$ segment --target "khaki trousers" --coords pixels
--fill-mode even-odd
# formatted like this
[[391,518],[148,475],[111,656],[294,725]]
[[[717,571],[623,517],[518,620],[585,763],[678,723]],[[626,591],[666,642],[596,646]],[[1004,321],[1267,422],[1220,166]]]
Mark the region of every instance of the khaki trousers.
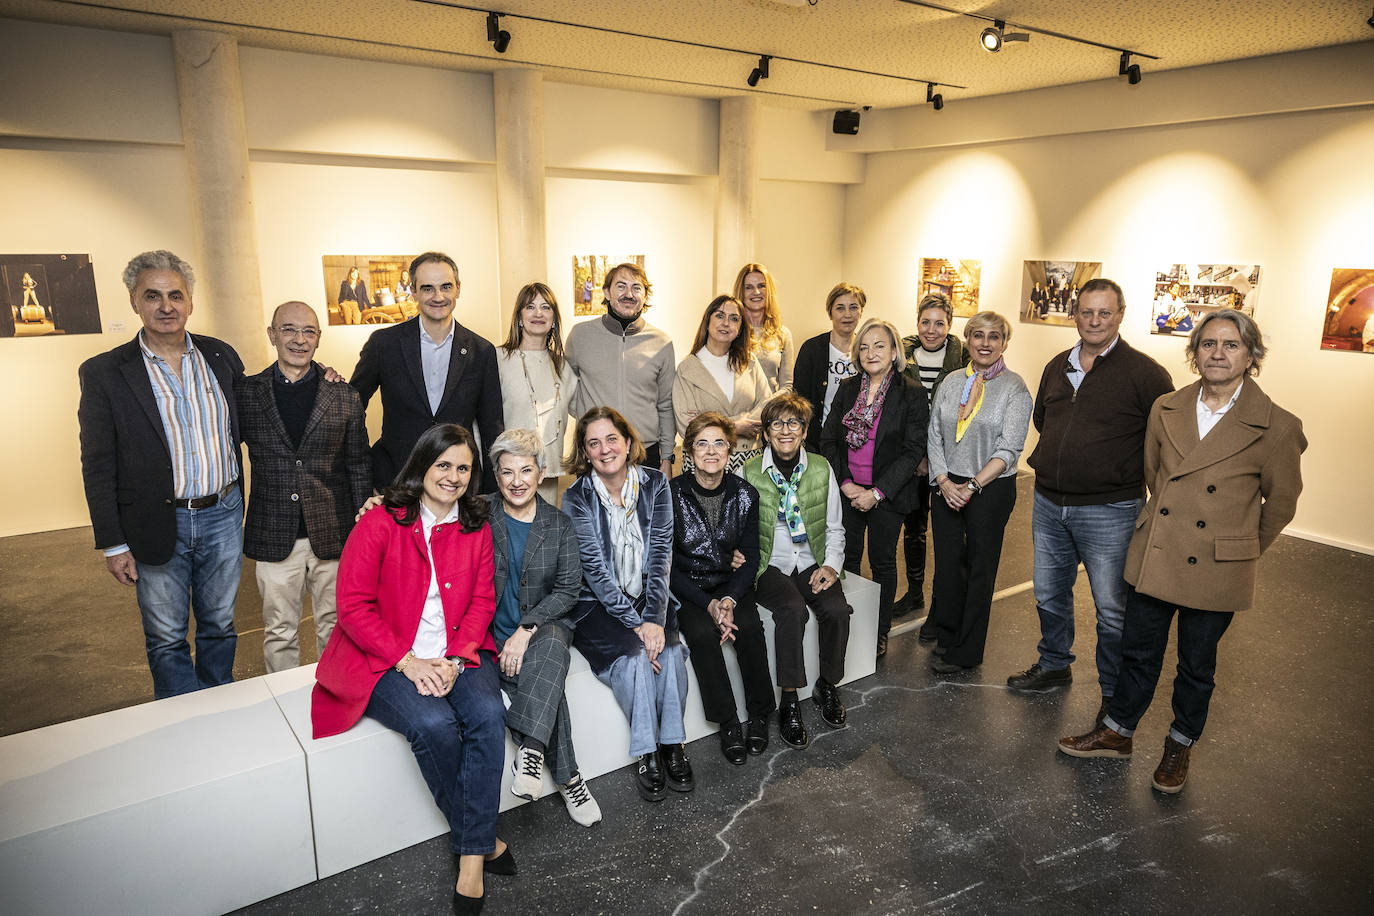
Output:
[[335,622],[335,584],[339,560],[320,560],[314,555],[307,538],[297,539],[290,554],[282,562],[256,562],[256,579],[263,601],[264,640],[263,648],[266,671],[270,673],[299,666],[298,630],[307,586],[310,590],[316,631],[318,652],[322,654]]

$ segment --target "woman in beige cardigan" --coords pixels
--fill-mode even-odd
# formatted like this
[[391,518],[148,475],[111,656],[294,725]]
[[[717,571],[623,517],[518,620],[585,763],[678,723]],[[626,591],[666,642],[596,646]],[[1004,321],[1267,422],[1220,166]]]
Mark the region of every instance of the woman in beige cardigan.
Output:
[[1266,349],[1256,323],[1241,312],[1225,308],[1201,318],[1192,333],[1185,353],[1200,381],[1156,400],[1148,419],[1144,460],[1150,499],[1138,517],[1124,572],[1128,587],[1119,680],[1105,717],[1088,734],[1060,739],[1059,750],[1074,757],[1130,757],[1134,730],[1150,703],[1162,668],[1173,616],[1178,615],[1178,670],[1172,697],[1174,717],[1152,785],[1169,795],[1181,791],[1187,777],[1191,749],[1202,733],[1213,689],[1218,644],[1235,614],[1253,605],[1258,561],[1293,517],[1302,483],[1299,459],[1307,444],[1299,418],[1275,405],[1249,376],[1258,374]]
[[762,406],[772,391],[765,373],[751,353],[751,334],[741,303],[731,296],[721,295],[712,300],[702,318],[690,354],[679,363],[673,387],[673,405],[678,435],[682,435],[690,421],[701,411],[715,411],[729,417],[735,423],[738,445],[731,462],[730,471],[757,453],[761,428],[759,417]]

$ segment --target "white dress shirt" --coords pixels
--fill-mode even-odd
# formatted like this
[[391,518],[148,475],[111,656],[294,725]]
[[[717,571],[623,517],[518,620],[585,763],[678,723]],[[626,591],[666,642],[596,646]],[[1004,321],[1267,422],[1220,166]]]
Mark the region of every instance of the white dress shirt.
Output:
[[458,507],[456,503],[446,517],[440,521],[421,501],[420,515],[431,572],[430,582],[420,621],[411,650],[416,658],[426,659],[446,657],[448,642],[443,608],[440,596],[440,590],[430,542],[432,529],[438,524],[456,523],[458,519]]
[[1215,426],[1236,402],[1243,387],[1243,380],[1226,404],[1214,411],[1210,410],[1203,402],[1203,392],[1200,387],[1196,411],[1199,440],[1203,439]]

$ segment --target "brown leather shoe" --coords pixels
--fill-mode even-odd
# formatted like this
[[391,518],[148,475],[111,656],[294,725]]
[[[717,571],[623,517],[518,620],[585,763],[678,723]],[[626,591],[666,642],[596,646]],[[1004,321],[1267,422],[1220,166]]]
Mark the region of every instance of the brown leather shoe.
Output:
[[1176,794],[1180,792],[1187,779],[1191,747],[1177,742],[1170,736],[1166,736],[1163,755],[1160,763],[1153,774],[1152,785],[1156,790],[1168,794]]
[[1058,749],[1067,755],[1084,758],[1095,757],[1129,758],[1132,752],[1132,738],[1123,736],[1103,725],[1084,735],[1061,738],[1058,744]]

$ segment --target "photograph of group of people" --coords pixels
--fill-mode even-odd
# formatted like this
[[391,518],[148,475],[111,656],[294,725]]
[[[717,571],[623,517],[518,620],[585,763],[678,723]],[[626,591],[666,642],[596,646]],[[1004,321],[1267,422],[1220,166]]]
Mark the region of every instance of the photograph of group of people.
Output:
[[[245,368],[231,343],[192,332],[193,267],[168,250],[134,256],[122,276],[142,329],[129,341],[81,365],[80,454],[95,540],[113,577],[136,590],[156,698],[229,682],[235,653],[234,611],[244,555],[256,561],[269,672],[299,664],[303,594],[311,594],[320,654],[311,710],[315,738],[344,733],[365,715],[404,736],[451,831],[454,912],[480,911],[486,876],[516,874],[515,854],[497,833],[506,734],[517,748],[512,793],[534,800],[547,770],[571,819],[589,828],[604,816],[577,764],[564,683],[575,648],[625,713],[635,790],[649,804],[696,787],[682,718],[691,665],[724,759],[742,767],[773,743],[806,749],[814,730],[848,727],[842,681],[852,612],[845,585],[866,560],[879,590],[877,642],[861,649],[883,658],[893,620],[929,610],[918,635],[936,675],[958,679],[982,664],[997,572],[1028,431],[1034,424],[1034,576],[1042,639],[1029,666],[1006,681],[1028,694],[1071,683],[1075,578],[1082,563],[1096,600],[1099,713],[1085,733],[1058,741],[1065,755],[1124,757],[1155,690],[1174,618],[1178,618],[1174,718],[1150,784],[1163,794],[1180,791],[1207,718],[1219,641],[1235,615],[1253,604],[1256,563],[1295,513],[1304,440],[1299,419],[1271,402],[1256,381],[1267,348],[1252,316],[1226,307],[1197,315],[1185,352],[1196,379],[1182,384],[1120,334],[1126,296],[1096,265],[1027,261],[1028,308],[1076,328],[1078,340],[1043,366],[1017,364],[1009,317],[983,307],[956,333],[952,297],[934,289],[913,300],[901,326],[869,315],[863,287],[838,281],[817,308],[824,307],[830,328],[799,343],[789,330],[778,282],[762,263],[742,264],[730,289],[702,304],[696,335],[682,351],[650,320],[653,286],[641,262],[610,264],[595,291],[600,316],[571,326],[550,284],[530,281],[514,296],[504,341],[487,341],[459,321],[460,266],[444,253],[326,265],[326,282],[345,285],[324,316],[302,301],[278,305],[267,329],[275,361]],[[414,313],[369,335],[348,380],[314,358],[326,324],[365,322],[377,277],[413,288]],[[381,435],[369,443],[364,411],[380,396]],[[815,625],[820,664],[809,671],[801,640]],[[725,655],[734,652],[744,683],[735,696]],[[771,618],[776,648],[770,660],[763,620]],[[926,536],[935,560],[927,591]]]
[[1086,283],[1101,276],[1101,262],[1030,260],[1023,263],[1021,321],[1025,323],[1073,326],[1081,290]]
[[390,324],[414,318],[418,313],[413,284],[408,267],[410,258],[403,256],[322,256],[326,307],[329,325]]
[[1166,270],[1158,271],[1155,276],[1153,326],[1151,333],[1169,335],[1187,335],[1201,315],[1219,309],[1235,309],[1253,317],[1258,298],[1261,268],[1257,265],[1183,264],[1173,264]]

